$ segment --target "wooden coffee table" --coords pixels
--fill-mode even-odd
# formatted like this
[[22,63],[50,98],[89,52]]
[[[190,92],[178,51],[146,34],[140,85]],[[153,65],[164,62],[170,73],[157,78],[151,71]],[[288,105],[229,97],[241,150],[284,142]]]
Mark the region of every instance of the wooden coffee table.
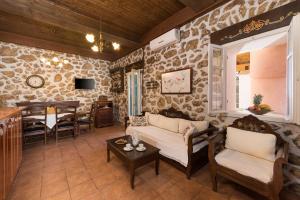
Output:
[[155,171],[157,176],[159,173],[159,149],[145,142],[141,141],[139,142],[145,144],[143,145],[147,148],[145,151],[141,152],[138,151],[134,149],[134,150],[127,152],[122,149],[126,145],[124,144],[116,144],[115,141],[122,138],[126,139],[129,143],[131,141],[130,136],[125,136],[116,138],[108,140],[107,141],[107,162],[111,161],[110,160],[110,151],[111,151],[129,167],[131,188],[134,189],[134,182],[135,170],[140,167],[144,165],[153,161],[155,161]]

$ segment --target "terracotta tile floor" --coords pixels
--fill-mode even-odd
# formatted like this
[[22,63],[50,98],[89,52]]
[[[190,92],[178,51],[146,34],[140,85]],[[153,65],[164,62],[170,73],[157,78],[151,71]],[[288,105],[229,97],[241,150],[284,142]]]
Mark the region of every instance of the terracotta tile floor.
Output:
[[98,200],[107,199],[111,200],[118,199],[141,199],[145,200],[152,199],[158,199],[175,200],[179,199],[212,200],[226,199],[235,200],[243,199],[247,200],[263,198],[231,182],[224,180],[220,181],[218,194],[212,191],[209,174],[208,167],[206,166],[193,176],[191,180],[187,180],[184,174],[171,166],[161,161],[160,170],[160,175],[156,176],[154,170],[154,165],[150,164],[140,168],[137,172],[135,183],[135,190],[131,190],[129,182],[129,175],[124,165],[112,154],[112,158],[110,163],[106,163],[106,139],[124,135],[123,127],[115,126],[95,130],[91,133],[83,134],[75,139],[72,138],[60,140],[57,145],[53,142],[46,145],[41,144],[31,147],[27,147],[24,151],[23,162],[16,179],[9,199],[14,200],[76,200]]

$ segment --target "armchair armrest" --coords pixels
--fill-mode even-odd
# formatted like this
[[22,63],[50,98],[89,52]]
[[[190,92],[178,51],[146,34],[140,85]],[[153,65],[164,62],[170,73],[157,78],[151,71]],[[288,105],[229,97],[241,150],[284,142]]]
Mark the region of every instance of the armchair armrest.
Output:
[[210,138],[208,142],[209,142],[208,156],[210,161],[215,162],[215,155],[219,149],[224,147],[223,144],[225,140],[225,136],[226,130],[221,130],[223,131],[218,132],[215,136]]

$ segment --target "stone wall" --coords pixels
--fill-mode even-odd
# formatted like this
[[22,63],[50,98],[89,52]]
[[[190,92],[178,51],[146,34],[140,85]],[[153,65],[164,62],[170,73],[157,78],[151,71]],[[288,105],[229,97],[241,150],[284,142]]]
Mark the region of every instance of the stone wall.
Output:
[[[221,127],[231,123],[234,119],[224,116],[223,114],[212,116],[207,115],[208,57],[208,45],[210,42],[210,34],[215,31],[220,30],[231,25],[245,20],[249,18],[290,2],[292,0],[234,0],[214,10],[207,14],[196,19],[180,28],[181,34],[181,41],[173,45],[157,51],[151,51],[148,45],[113,63],[111,67],[120,66],[124,66],[137,61],[144,57],[145,65],[143,79],[143,111],[157,112],[162,109],[172,106],[188,114],[194,119],[203,120],[203,119],[211,121],[216,126]],[[193,69],[193,93],[190,95],[161,95],[160,86],[156,89],[146,89],[145,84],[147,81],[156,80],[160,85],[161,73],[172,70],[190,67]],[[288,124],[277,124],[273,126],[278,126],[280,134],[290,143],[291,151],[288,168],[286,171],[286,186],[300,194],[300,127]],[[115,95],[116,109],[116,119],[123,120],[127,113],[127,89],[125,84],[125,90],[123,94]]]
[[[80,110],[89,110],[92,102],[97,99],[99,95],[107,95],[111,97],[110,91],[111,80],[109,74],[109,68],[110,62],[96,59],[88,58],[70,54],[56,52],[8,43],[0,42],[0,99],[5,102],[8,106],[13,106],[15,102],[24,101],[37,101],[72,100],[79,100],[81,104]],[[75,90],[74,85],[74,77],[81,78],[93,78],[96,82],[96,87],[92,90]],[[26,78],[33,74],[37,74],[41,76],[45,79],[45,84],[42,88],[34,89],[30,87],[26,84]],[[53,56],[68,60],[70,64],[64,64],[64,67],[52,66],[48,66],[39,60],[43,57],[49,57],[53,58]]]

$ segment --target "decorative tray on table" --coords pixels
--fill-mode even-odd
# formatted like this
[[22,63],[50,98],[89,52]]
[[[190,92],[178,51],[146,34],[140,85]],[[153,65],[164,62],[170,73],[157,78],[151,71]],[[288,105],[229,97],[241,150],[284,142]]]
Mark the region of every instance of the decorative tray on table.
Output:
[[123,144],[126,144],[127,142],[127,140],[122,138],[115,141],[116,144],[121,144],[119,145]]

